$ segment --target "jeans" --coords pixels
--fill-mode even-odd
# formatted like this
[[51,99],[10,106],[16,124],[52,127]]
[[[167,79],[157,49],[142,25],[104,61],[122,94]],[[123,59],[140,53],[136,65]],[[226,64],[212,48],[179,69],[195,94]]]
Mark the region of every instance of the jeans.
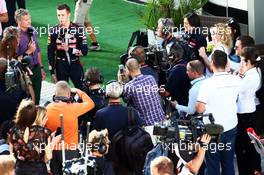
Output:
[[206,174],[209,175],[220,175],[220,165],[221,167],[221,174],[224,175],[235,175],[234,164],[235,142],[237,133],[237,129],[236,127],[232,129],[225,132],[220,135],[220,139],[219,143],[211,143],[209,149],[206,153],[205,159],[206,161],[206,168],[207,166]]

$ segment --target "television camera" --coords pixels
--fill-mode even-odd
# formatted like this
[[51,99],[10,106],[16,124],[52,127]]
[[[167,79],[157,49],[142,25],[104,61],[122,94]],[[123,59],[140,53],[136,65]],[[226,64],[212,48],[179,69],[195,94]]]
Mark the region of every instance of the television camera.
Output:
[[[199,137],[206,133],[212,136],[211,142],[217,142],[220,134],[222,133],[224,129],[223,126],[213,123],[215,122],[214,118],[212,114],[196,114],[194,115],[189,115],[186,117],[182,119],[177,119],[173,121],[173,117],[161,125],[155,125],[154,127],[153,134],[159,136],[161,140],[171,143],[178,143],[180,142],[178,141],[195,143]],[[208,117],[210,122],[209,124],[206,124],[202,121],[204,117]]]
[[26,75],[31,75],[33,74],[30,68],[32,60],[32,57],[27,55],[26,55],[19,61],[15,59],[8,60],[8,64],[7,71],[5,74],[5,83],[7,91],[8,92],[10,92],[18,88],[22,88],[22,90],[27,91],[27,84],[26,82],[28,81]]

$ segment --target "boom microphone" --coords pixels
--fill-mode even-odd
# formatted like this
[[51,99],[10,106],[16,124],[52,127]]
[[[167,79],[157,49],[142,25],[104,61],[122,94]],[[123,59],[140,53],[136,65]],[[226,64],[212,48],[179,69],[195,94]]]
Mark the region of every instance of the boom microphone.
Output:
[[205,124],[205,129],[207,133],[211,136],[211,140],[214,142],[215,141],[217,142],[219,139],[220,134],[223,133],[224,129],[225,128],[221,125],[217,124],[212,124],[212,123],[210,124]]

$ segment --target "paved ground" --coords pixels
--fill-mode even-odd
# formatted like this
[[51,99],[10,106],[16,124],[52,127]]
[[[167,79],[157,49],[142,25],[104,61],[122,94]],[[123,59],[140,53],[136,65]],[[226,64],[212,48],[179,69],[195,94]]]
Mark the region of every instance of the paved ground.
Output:
[[51,103],[52,99],[52,98],[55,92],[55,85],[52,83],[50,83],[46,81],[42,81],[41,97],[40,101],[40,105],[44,105],[47,101],[50,101]]
[[[55,85],[46,81],[43,81],[42,83],[42,87],[41,96],[40,105],[44,105],[47,101],[50,101],[51,103],[55,90]],[[264,172],[264,160],[264,156],[262,156],[262,171]],[[236,175],[238,175],[237,170],[237,166],[236,169]],[[234,160],[235,162],[237,161],[235,160]],[[247,166],[246,164],[245,166]],[[263,172],[263,175],[264,175],[264,174]],[[235,164],[236,166],[236,163]]]

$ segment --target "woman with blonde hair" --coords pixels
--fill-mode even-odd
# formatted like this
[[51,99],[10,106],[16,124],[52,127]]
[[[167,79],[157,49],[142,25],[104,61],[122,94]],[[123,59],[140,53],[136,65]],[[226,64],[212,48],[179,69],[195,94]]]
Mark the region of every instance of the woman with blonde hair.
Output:
[[48,119],[47,115],[47,111],[45,107],[39,106],[37,106],[37,114],[35,122],[35,125],[38,125],[44,127]]
[[203,60],[207,69],[206,70],[206,76],[209,77],[212,75],[211,62],[211,57],[215,50],[219,50],[223,51],[228,55],[230,54],[232,46],[232,41],[231,30],[226,24],[222,23],[217,23],[219,24],[215,24],[214,26],[210,28],[210,32],[212,37],[212,43],[214,47],[213,51],[212,51],[211,55],[207,56],[206,51],[207,50],[203,47],[199,49],[199,54]]
[[3,175],[14,175],[15,162],[16,162],[15,158],[11,155],[0,155],[0,174]]
[[22,100],[18,108],[15,121],[15,126],[11,132],[10,143],[13,150],[14,155],[17,160],[15,167],[15,171],[16,175],[48,175],[46,164],[46,162],[52,158],[52,154],[53,146],[60,140],[60,136],[55,137],[51,136],[51,132],[50,130],[39,125],[35,124],[37,113],[38,112],[37,108],[31,100]]

